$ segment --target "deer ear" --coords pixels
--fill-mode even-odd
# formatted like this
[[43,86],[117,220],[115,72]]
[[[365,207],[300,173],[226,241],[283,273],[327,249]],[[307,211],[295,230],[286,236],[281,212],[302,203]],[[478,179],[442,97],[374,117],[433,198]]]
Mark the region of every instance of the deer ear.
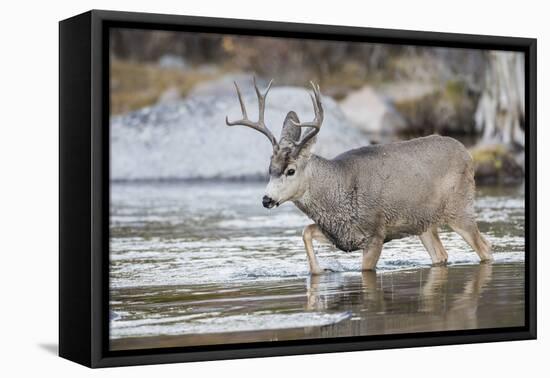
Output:
[[313,138],[312,138],[303,145],[300,149],[296,150],[293,151],[292,156],[295,158],[309,157],[311,154],[311,150],[314,145],[315,145],[317,138],[315,135]]
[[299,123],[299,119],[297,115],[294,111],[290,111],[285,118],[281,133],[280,139],[281,143],[284,140],[289,140],[293,142],[297,142],[300,140],[301,132],[301,128],[292,123]]

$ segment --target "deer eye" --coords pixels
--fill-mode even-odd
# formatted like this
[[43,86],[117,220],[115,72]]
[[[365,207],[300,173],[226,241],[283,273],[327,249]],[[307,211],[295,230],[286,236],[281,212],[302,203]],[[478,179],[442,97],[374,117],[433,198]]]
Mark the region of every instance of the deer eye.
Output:
[[294,169],[289,169],[287,172],[287,176],[291,176],[294,175],[295,171]]

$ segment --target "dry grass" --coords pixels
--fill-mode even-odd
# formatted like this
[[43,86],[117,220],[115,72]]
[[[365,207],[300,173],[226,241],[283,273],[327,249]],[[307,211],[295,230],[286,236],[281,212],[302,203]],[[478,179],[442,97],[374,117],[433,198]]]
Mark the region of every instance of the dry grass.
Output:
[[157,102],[162,95],[169,89],[174,89],[178,92],[180,96],[185,96],[197,83],[215,78],[214,74],[205,73],[190,69],[186,70],[161,68],[155,65],[113,59],[111,62],[111,114],[119,114],[151,105]]

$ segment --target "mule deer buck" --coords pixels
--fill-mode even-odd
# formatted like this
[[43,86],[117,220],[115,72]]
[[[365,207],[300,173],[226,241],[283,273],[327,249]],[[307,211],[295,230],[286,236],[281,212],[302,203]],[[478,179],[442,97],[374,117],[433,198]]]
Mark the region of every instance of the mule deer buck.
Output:
[[266,126],[264,120],[266,98],[273,80],[263,94],[253,79],[259,106],[259,118],[255,123],[249,119],[239,87],[235,85],[242,112],[242,119],[234,121],[225,120],[228,126],[240,125],[252,128],[264,134],[271,141],[273,152],[269,167],[269,181],[262,202],[264,207],[271,208],[290,200],[314,222],[303,229],[303,237],[311,274],[323,273],[314,252],[312,240],[332,244],[342,251],[363,250],[362,270],[372,270],[376,267],[384,242],[417,234],[429,254],[434,265],[444,265],[447,261],[448,255],[438,236],[438,227],[447,224],[464,239],[477,253],[482,261],[492,260],[490,244],[480,233],[475,220],[474,203],[475,190],[473,161],[469,153],[461,143],[452,138],[432,135],[407,141],[363,147],[345,152],[331,160],[310,153],[323,122],[323,111],[320,88],[312,82],[313,92],[311,96],[315,116],[311,122],[300,122],[295,112],[290,111],[287,115],[278,141]]

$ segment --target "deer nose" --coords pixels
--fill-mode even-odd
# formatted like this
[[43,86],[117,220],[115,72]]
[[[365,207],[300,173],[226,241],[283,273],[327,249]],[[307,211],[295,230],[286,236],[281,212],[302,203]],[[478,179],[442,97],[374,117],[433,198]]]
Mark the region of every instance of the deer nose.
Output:
[[276,202],[271,198],[265,195],[264,196],[262,199],[262,203],[265,208],[272,208],[274,206],[274,202]]

